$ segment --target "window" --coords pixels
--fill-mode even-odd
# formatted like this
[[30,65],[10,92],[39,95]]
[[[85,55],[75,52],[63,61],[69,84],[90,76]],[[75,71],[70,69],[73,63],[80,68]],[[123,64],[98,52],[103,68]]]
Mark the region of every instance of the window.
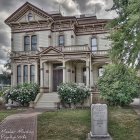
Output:
[[35,81],[35,67],[36,66],[32,65],[30,67],[30,81],[33,82]]
[[24,39],[24,51],[29,51],[30,49],[30,36],[25,36]]
[[25,36],[24,39],[24,51],[31,51],[29,50],[33,51],[36,51],[37,49],[37,36],[35,35],[31,35],[33,36]]
[[18,65],[17,68],[17,84],[20,84],[21,82],[21,65]]
[[32,51],[36,51],[37,49],[37,37],[38,36],[35,35],[31,36],[31,49]]
[[91,39],[91,47],[92,51],[97,51],[97,39],[98,38],[94,37],[92,38]]
[[23,73],[24,71],[23,76],[23,82],[28,82],[28,66],[26,65],[24,65],[24,69]]
[[29,13],[28,16],[28,21],[32,21],[33,20],[33,16],[32,13]]
[[100,78],[103,74],[104,70],[105,69],[101,67],[98,69],[98,74]]
[[64,46],[64,35],[60,35],[59,38],[59,46]]
[[83,84],[84,82],[86,86],[86,68],[84,66],[83,71]]

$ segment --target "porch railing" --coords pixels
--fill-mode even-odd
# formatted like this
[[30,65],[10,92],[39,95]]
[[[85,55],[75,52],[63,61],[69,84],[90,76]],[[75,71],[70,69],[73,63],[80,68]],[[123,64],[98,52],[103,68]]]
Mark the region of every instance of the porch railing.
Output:
[[92,51],[93,55],[98,56],[100,56],[107,55],[109,50],[98,50],[96,51]]

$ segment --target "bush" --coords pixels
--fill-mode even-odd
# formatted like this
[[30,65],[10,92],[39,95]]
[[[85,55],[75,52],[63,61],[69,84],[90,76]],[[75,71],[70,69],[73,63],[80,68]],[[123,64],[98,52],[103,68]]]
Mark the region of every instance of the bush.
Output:
[[72,103],[73,105],[80,104],[81,104],[81,106],[90,94],[89,91],[88,87],[87,89],[84,85],[79,85],[75,83],[63,83],[59,86],[58,87],[58,93],[60,96],[61,102],[64,104],[68,104],[71,108]]
[[121,105],[119,106],[129,105],[133,100],[133,98],[137,98],[140,93],[140,82],[137,76],[136,75],[136,71],[122,64],[118,65],[119,64],[111,64],[104,67],[105,69],[103,76],[99,79],[98,84],[99,89],[100,91],[101,97],[107,101],[110,105]]
[[9,89],[11,90],[6,90],[5,93],[6,100],[11,99],[13,101],[15,101],[19,103],[24,106],[29,104],[30,101],[34,101],[36,97],[36,94],[37,96],[39,90],[39,86],[36,84],[32,84],[24,83],[23,85],[19,85],[16,87]]

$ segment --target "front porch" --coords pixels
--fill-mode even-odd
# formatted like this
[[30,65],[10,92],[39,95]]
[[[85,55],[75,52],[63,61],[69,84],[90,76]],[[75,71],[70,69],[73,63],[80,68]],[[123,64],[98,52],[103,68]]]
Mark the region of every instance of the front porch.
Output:
[[89,86],[89,78],[90,76],[89,71],[89,67],[85,60],[70,60],[66,61],[64,60],[63,62],[59,61],[55,61],[51,60],[53,61],[47,61],[42,63],[42,67],[40,72],[40,82],[41,92],[47,93],[48,92],[53,92],[57,91],[57,86],[58,86],[62,83],[72,82],[75,83],[81,83],[87,85],[85,86]]

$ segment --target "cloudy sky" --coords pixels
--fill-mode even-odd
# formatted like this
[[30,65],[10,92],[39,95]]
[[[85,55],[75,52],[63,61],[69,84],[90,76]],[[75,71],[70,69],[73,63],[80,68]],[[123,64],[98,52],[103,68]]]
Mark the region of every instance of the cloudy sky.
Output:
[[113,3],[112,0],[0,0],[0,74],[3,69],[3,66],[6,62],[8,58],[10,50],[10,40],[11,42],[10,35],[10,29],[4,22],[4,20],[10,16],[10,15],[27,1],[40,8],[47,12],[59,10],[59,6],[60,7],[61,13],[65,15],[71,15],[88,14],[96,14],[98,18],[113,18],[117,15],[113,12],[106,12],[105,9],[107,9],[111,7]]

